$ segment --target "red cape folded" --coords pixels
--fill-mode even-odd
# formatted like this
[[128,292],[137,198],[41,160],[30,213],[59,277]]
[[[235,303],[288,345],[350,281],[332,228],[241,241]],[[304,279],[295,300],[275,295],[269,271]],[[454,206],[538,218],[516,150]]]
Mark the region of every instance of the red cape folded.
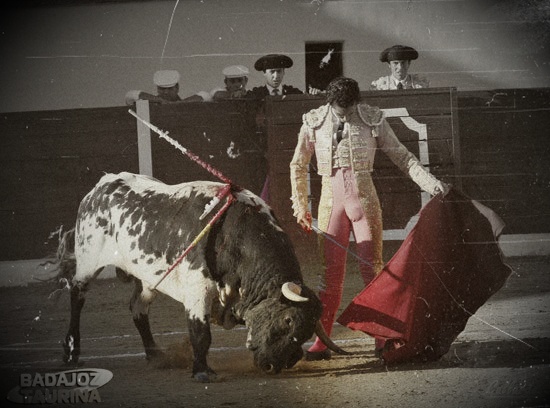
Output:
[[501,251],[495,239],[503,228],[499,218],[490,210],[453,189],[444,197],[439,195],[431,199],[420,212],[418,221],[399,249],[377,277],[355,298],[338,319],[339,323],[352,329],[362,331],[376,338],[398,340],[394,342],[387,342],[382,356],[387,363],[394,363],[415,360],[429,361],[438,359],[448,351],[451,344],[464,329],[468,319],[496,292],[502,287],[512,270],[503,263]]

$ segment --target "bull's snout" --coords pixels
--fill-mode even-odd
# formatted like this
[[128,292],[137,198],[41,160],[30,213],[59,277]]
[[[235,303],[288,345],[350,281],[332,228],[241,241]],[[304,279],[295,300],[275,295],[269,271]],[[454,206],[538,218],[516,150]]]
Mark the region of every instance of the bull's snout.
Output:
[[296,349],[292,352],[287,360],[285,368],[288,369],[292,368],[298,361],[302,359],[303,355],[303,351],[300,346],[300,348]]
[[261,353],[255,356],[255,360],[256,366],[264,372],[268,374],[276,374],[280,373],[282,369],[289,369],[293,367],[303,356],[303,351],[300,346],[292,350],[288,350],[277,358],[271,355],[268,359],[266,355],[261,355]]
[[265,364],[261,367],[260,367],[262,371],[268,374],[276,374],[281,371],[280,370],[276,370],[275,366],[272,364]]

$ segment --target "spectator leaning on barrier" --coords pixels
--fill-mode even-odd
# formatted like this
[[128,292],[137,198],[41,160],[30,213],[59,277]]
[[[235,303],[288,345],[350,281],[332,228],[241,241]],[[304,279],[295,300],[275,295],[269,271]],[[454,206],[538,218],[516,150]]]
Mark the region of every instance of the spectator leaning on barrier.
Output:
[[242,65],[230,65],[232,66],[225,67],[222,72],[224,76],[224,81],[225,87],[217,90],[213,90],[212,99],[215,100],[236,99],[246,97],[247,93],[246,87],[248,82],[248,78],[249,72],[248,68]]
[[395,45],[382,51],[379,58],[381,62],[387,63],[390,70],[390,75],[384,76],[372,82],[370,86],[370,90],[395,90],[406,89],[429,88],[429,82],[426,78],[417,74],[409,74],[408,72],[412,60],[418,59],[418,52],[412,47],[400,45]]
[[185,102],[207,102],[243,98],[247,96],[246,86],[248,82],[248,76],[249,72],[248,68],[242,65],[232,65],[224,68],[222,71],[225,86],[223,87],[216,88],[210,91],[201,91],[196,94],[184,99]]
[[157,88],[157,95],[154,95],[141,90],[132,90],[127,92],[125,99],[126,105],[132,105],[138,100],[148,100],[154,103],[171,103],[183,101],[179,96],[179,87],[180,75],[178,71],[174,70],[159,70],[154,73],[153,81]]

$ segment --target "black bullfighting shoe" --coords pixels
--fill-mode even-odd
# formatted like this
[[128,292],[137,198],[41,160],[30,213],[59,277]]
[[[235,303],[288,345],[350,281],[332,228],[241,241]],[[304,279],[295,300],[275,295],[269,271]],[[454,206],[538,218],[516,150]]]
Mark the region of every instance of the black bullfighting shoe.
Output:
[[329,349],[325,349],[325,350],[317,352],[312,352],[306,351],[305,356],[305,360],[308,361],[313,361],[330,360],[331,358],[331,352]]

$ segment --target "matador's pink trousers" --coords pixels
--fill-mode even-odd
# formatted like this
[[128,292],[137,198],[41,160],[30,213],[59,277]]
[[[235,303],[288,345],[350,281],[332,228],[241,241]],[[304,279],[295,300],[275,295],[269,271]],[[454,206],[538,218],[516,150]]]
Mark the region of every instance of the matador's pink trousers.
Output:
[[[372,233],[366,216],[360,202],[355,178],[351,168],[339,168],[334,170],[331,179],[332,183],[333,203],[326,233],[331,238],[347,249],[349,242],[350,232],[353,231],[356,243],[356,253],[364,261],[358,262],[362,278],[366,286],[374,278]],[[337,311],[342,298],[346,266],[347,251],[327,238],[321,238],[321,250],[325,268],[324,277],[321,281],[319,296],[323,306],[323,312],[321,318],[321,322],[326,332],[330,336]],[[308,351],[317,352],[325,350],[326,346],[317,338]]]

